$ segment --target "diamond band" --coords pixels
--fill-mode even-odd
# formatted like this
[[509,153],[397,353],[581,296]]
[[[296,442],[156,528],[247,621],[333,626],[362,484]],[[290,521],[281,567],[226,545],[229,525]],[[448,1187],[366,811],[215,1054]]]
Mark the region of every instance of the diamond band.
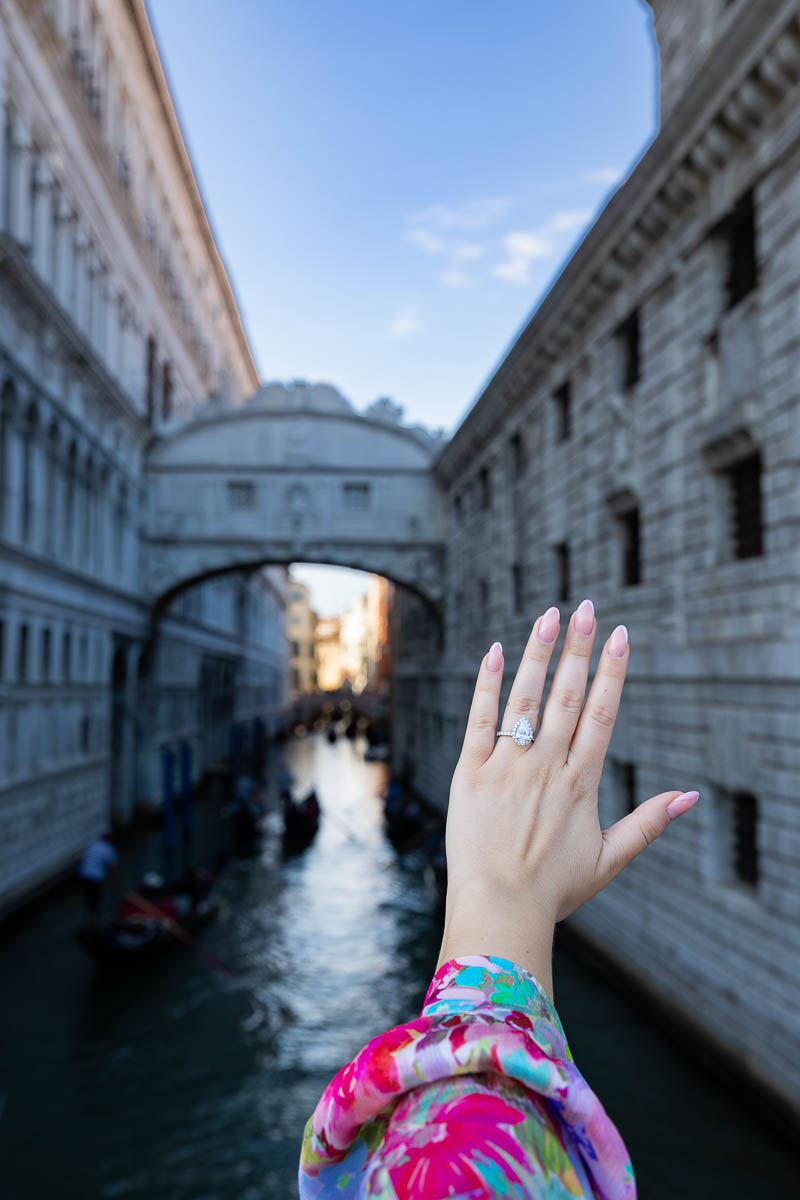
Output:
[[534,735],[532,727],[528,719],[524,717],[520,717],[517,721],[511,731],[496,731],[496,737],[511,737],[516,745],[523,747],[529,746],[534,740]]

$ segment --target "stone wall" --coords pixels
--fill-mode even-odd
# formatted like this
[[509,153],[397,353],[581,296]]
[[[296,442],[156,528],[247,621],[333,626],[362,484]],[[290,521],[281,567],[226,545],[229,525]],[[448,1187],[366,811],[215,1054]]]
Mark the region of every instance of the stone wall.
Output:
[[397,647],[398,760],[406,750],[416,763],[415,783],[430,800],[444,806],[480,659],[495,638],[503,640],[508,666],[505,696],[533,620],[553,602],[561,606],[562,628],[585,595],[594,599],[598,618],[597,651],[618,621],[628,625],[632,650],[628,677],[600,791],[601,817],[607,825],[650,796],[667,789],[699,788],[702,802],[608,888],[571,918],[573,924],[772,1090],[800,1109],[800,809],[796,803],[800,756],[800,369],[800,30],[796,3],[743,6],[718,34],[712,70],[683,78],[681,100],[633,174],[616,194],[436,463],[448,513],[448,568],[444,658],[432,661],[401,641]]
[[[178,598],[156,625],[144,583],[142,533],[148,497],[141,455],[150,436],[216,393],[218,404],[235,403],[256,386],[255,370],[228,280],[213,242],[140,0],[104,0],[91,8],[86,0],[0,0],[0,912],[73,866],[84,845],[112,822],[126,824],[136,808],[160,803],[160,747],[193,746],[195,774],[227,749],[231,723],[266,719],[286,695],[282,569],[205,584]],[[200,690],[209,683],[213,701],[205,704]]]

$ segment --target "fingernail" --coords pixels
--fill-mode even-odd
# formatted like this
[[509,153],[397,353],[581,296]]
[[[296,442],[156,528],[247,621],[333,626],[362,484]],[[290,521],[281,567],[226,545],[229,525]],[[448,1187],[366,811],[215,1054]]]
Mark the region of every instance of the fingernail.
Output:
[[625,625],[621,624],[616,627],[610,637],[608,645],[608,651],[610,655],[618,657],[624,656],[628,642],[628,632]]
[[575,625],[576,631],[583,634],[591,634],[594,622],[594,607],[592,601],[587,598],[581,604],[576,612]]
[[487,655],[487,668],[489,671],[496,672],[500,670],[502,663],[502,646],[500,642],[494,642]]
[[699,792],[695,790],[682,794],[671,801],[668,805],[666,811],[668,818],[672,820],[678,817],[690,809],[695,804],[699,797]]
[[537,636],[539,640],[545,643],[551,643],[556,639],[560,618],[560,613],[558,608],[554,606],[548,609],[544,614],[541,619]]

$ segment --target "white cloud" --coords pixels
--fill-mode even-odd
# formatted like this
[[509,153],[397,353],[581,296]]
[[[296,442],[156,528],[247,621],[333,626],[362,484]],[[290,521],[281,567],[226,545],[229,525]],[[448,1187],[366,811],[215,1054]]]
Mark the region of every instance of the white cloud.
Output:
[[613,167],[602,167],[600,168],[588,169],[583,172],[582,178],[585,183],[600,184],[611,186],[619,182],[622,177],[623,173],[619,168]]
[[567,233],[582,228],[589,222],[593,214],[588,210],[568,210],[557,213],[543,228],[541,232],[550,234]]
[[511,206],[511,198],[507,196],[494,196],[468,200],[458,206],[434,205],[411,215],[409,222],[410,228],[423,228],[441,232],[457,230],[469,230],[485,228],[503,218]]
[[552,242],[534,231],[518,231],[506,234],[503,243],[507,258],[493,267],[492,274],[516,286],[524,286],[530,282],[532,261],[549,257],[555,248]]
[[388,333],[394,337],[406,337],[422,331],[423,327],[418,311],[412,306],[408,306],[398,312],[389,326]]
[[515,286],[527,286],[531,281],[531,271],[533,262],[552,256],[558,248],[559,236],[583,228],[591,218],[592,213],[582,210],[566,210],[556,214],[541,226],[529,231],[516,231],[505,235],[503,242],[506,258],[492,268],[492,274]]
[[419,247],[429,254],[434,255],[441,253],[445,247],[445,242],[438,234],[428,229],[421,227],[409,229],[406,233],[406,241]]
[[446,286],[452,288],[463,288],[472,285],[472,280],[466,272],[456,267],[451,267],[442,272],[441,277],[441,282]]
[[485,253],[485,247],[477,243],[471,242],[464,242],[455,246],[452,253],[454,258],[459,261],[473,261],[482,257]]

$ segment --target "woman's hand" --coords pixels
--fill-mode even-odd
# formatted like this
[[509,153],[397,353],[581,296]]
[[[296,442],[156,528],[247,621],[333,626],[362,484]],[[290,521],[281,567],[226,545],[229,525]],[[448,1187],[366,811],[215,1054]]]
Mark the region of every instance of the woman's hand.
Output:
[[[586,599],[573,614],[547,701],[542,712],[544,682],[559,629],[559,610],[551,607],[534,625],[499,728],[496,721],[503,673],[502,647],[495,642],[481,664],[462,750],[452,781],[447,822],[448,889],[444,937],[438,965],[458,955],[487,954],[508,958],[526,967],[552,996],[551,951],[554,926],[602,889],[674,819],[694,805],[699,793],[674,789],[648,799],[606,831],[600,830],[597,789],[618,710],[629,658],[626,627],[617,626],[603,648],[588,698],[584,701],[596,626],[592,602]],[[526,717],[535,731],[540,712],[542,722],[533,744],[523,749],[510,738],[496,738],[496,729],[511,730],[519,717]]]

